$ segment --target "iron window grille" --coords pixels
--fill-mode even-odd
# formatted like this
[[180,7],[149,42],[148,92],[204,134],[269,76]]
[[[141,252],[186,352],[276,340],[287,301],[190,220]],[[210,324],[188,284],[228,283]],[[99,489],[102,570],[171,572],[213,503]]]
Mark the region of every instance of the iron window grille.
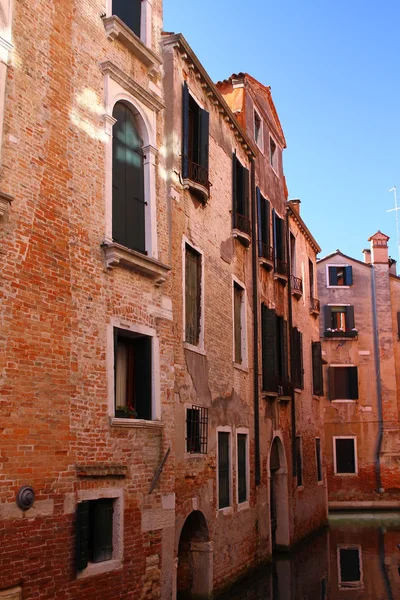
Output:
[[207,454],[208,450],[208,408],[193,405],[191,409],[187,409],[186,422],[186,444],[187,452],[195,454]]

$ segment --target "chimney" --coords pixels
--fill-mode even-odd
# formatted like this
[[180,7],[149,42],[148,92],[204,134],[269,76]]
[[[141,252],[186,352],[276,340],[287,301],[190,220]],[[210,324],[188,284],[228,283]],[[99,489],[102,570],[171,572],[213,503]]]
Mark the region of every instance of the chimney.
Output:
[[300,214],[300,208],[301,200],[297,198],[289,200],[289,201],[292,207]]
[[366,264],[370,264],[371,262],[371,250],[369,249],[366,249],[362,250],[362,252],[364,255],[364,263]]
[[393,275],[397,276],[397,270],[396,268],[397,264],[396,260],[389,257],[389,273]]
[[375,234],[368,239],[371,244],[371,260],[372,264],[384,264],[388,265],[389,258],[388,253],[388,241],[390,238],[378,230]]

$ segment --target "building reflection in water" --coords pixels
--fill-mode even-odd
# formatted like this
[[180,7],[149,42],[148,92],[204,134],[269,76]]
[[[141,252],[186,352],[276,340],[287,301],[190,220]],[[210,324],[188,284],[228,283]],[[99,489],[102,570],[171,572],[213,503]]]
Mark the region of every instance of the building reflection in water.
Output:
[[394,513],[341,513],[330,517],[330,528],[299,547],[293,553],[276,555],[273,564],[262,568],[259,572],[228,591],[220,600],[400,600],[400,551],[397,546],[400,542],[400,514]]

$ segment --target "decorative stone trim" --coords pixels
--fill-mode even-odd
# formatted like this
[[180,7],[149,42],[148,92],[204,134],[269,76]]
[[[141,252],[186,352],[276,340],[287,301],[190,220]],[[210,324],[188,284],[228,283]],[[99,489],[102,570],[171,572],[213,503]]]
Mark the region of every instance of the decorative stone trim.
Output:
[[164,423],[161,421],[152,421],[137,419],[122,418],[110,417],[110,425],[114,427],[131,428],[159,429],[164,427]]
[[103,23],[108,39],[113,40],[117,39],[133,54],[149,69],[151,75],[158,75],[162,60],[155,52],[145,45],[133,31],[117,16],[114,15],[103,19]]
[[126,477],[127,473],[127,466],[123,465],[103,465],[89,465],[85,466],[81,465],[75,465],[77,477],[90,477],[94,478],[111,477],[117,477],[122,478]]
[[251,238],[250,235],[240,230],[241,229],[234,228],[232,231],[232,235],[247,248],[249,247],[251,242]]
[[14,199],[14,197],[4,192],[0,192],[0,217],[3,217],[6,213],[8,211],[9,207]]
[[0,591],[0,600],[21,600],[22,598],[22,588],[18,586],[16,587],[15,587]]
[[152,278],[156,286],[158,286],[165,282],[171,267],[162,263],[157,260],[113,242],[104,241],[101,246],[104,251],[106,266],[109,269],[118,266],[124,266],[146,275]]

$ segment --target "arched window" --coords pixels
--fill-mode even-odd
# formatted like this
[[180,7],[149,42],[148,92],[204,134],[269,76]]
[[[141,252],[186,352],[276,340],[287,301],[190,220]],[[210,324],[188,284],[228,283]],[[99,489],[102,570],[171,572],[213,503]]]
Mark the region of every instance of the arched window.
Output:
[[117,16],[140,38],[141,30],[141,6],[142,0],[113,0],[112,6],[112,10],[113,14]]
[[137,128],[134,115],[130,108],[119,101],[114,107],[113,116],[116,120],[113,130],[112,219],[112,233],[113,241],[131,249],[146,253],[145,232],[144,168],[144,160],[142,148],[143,144]]

